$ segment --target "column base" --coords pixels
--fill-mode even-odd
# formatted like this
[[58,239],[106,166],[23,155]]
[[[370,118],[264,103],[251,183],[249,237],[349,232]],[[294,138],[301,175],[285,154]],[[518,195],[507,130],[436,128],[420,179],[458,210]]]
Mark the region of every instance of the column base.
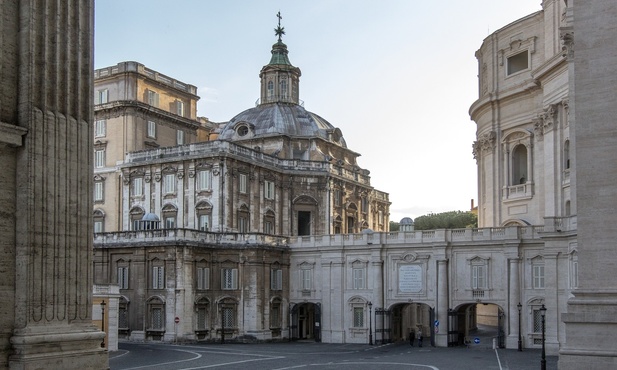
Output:
[[52,369],[109,369],[108,360],[108,353],[101,345],[105,334],[90,324],[73,324],[71,325],[54,325],[16,330],[10,340],[12,345],[13,354],[9,358],[9,368],[17,370]]
[[617,291],[607,292],[575,290],[573,298],[568,301],[568,311],[562,315],[562,320],[565,324],[566,342],[560,349],[559,370],[589,369],[607,369],[617,368],[617,349],[615,345],[617,341]]

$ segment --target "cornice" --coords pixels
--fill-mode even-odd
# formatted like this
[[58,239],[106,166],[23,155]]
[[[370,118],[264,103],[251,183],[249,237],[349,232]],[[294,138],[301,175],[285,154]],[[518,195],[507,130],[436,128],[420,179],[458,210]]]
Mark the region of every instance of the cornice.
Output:
[[0,122],[0,143],[8,145],[12,147],[18,147],[23,145],[22,140],[22,136],[26,134],[28,130],[22,127],[11,124]]
[[152,106],[145,103],[133,100],[120,100],[94,106],[95,114],[96,119],[101,119],[107,116],[119,116],[125,114],[127,109],[133,109],[137,113],[143,114],[149,117],[153,117],[166,120],[166,121],[191,127],[193,129],[198,129],[202,125],[197,121],[188,118],[179,116],[158,108]]

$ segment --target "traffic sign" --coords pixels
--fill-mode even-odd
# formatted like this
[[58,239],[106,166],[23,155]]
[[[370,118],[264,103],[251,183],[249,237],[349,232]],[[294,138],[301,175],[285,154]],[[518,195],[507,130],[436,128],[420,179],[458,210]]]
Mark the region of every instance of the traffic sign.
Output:
[[480,342],[480,338],[476,337],[475,336],[474,341],[475,344],[479,344]]
[[435,320],[434,325],[434,326],[438,327],[440,323],[439,320]]
[[176,324],[180,322],[180,318],[179,317],[175,317],[174,321]]

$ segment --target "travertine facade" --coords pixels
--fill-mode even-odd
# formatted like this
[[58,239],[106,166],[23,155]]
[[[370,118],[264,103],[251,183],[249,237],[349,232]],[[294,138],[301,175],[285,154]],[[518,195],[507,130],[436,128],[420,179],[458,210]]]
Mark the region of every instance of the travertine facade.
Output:
[[16,369],[108,369],[107,353],[99,346],[104,335],[92,323],[92,224],[90,215],[92,211],[92,99],[93,1],[71,1],[59,2],[4,1],[0,3],[0,86],[0,185],[2,189],[0,197],[0,250],[1,254],[0,347],[0,367]]

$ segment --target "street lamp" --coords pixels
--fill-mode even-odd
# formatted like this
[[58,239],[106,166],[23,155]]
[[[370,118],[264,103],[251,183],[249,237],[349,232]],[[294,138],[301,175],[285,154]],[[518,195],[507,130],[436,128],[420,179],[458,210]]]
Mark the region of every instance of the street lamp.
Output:
[[101,323],[101,329],[105,334],[101,343],[101,348],[105,348],[105,338],[106,334],[105,325],[105,308],[106,304],[104,300],[100,303],[101,309],[101,316],[102,314]]
[[522,351],[522,343],[521,324],[521,314],[522,306],[520,302],[517,304],[518,312],[518,351]]
[[368,303],[369,311],[369,345],[373,345],[372,328],[372,302],[369,301]]
[[547,309],[545,307],[543,303],[540,309],[541,316],[542,336],[542,344],[541,365],[541,370],[546,370],[546,366],[545,345],[545,317]]

